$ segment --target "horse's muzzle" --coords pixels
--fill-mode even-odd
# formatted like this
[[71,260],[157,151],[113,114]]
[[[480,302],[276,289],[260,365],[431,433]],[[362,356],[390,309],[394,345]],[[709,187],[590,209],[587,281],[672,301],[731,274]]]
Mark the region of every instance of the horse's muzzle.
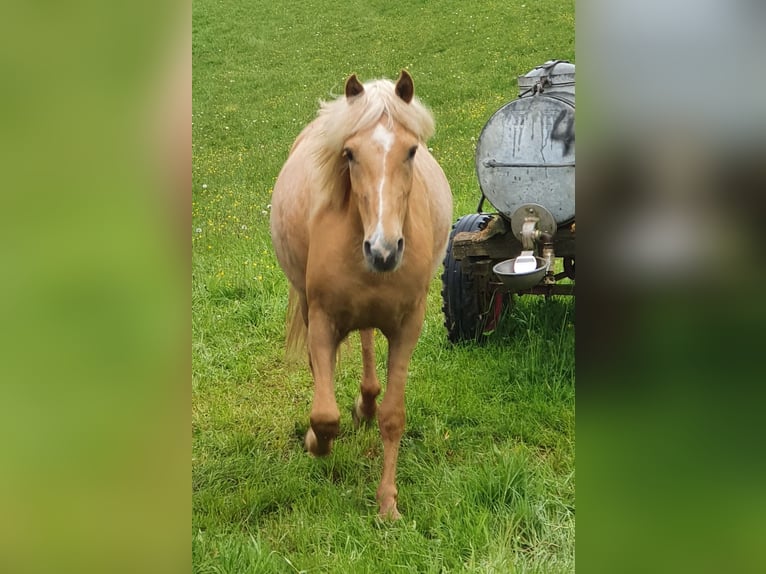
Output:
[[399,238],[395,246],[385,241],[377,241],[373,244],[368,240],[364,241],[363,248],[365,257],[368,263],[373,270],[379,272],[387,272],[395,270],[400,264],[404,247],[404,238]]

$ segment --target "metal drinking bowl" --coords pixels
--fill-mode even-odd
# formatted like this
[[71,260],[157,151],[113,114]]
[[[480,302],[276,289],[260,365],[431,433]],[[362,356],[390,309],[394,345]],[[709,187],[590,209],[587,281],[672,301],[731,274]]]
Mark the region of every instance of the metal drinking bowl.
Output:
[[[500,278],[506,288],[513,292],[529,289],[540,282],[548,270],[548,262],[544,259],[540,257],[533,257],[537,266],[528,271],[531,266],[527,265],[533,256],[522,255],[522,256],[506,260],[496,264],[493,268],[494,273]],[[524,269],[524,271],[517,271],[516,269]],[[517,259],[519,264],[517,268]]]

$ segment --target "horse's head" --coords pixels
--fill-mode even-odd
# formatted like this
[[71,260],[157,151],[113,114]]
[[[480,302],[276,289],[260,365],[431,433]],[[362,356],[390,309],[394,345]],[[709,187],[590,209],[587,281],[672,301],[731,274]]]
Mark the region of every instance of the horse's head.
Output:
[[[364,232],[362,248],[366,262],[372,270],[380,272],[394,271],[401,263],[404,247],[403,227],[408,207],[408,201],[413,182],[414,160],[419,144],[419,138],[400,123],[389,113],[383,115],[379,121],[357,132],[345,141],[343,153],[348,165],[352,193],[358,206]],[[407,106],[415,94],[411,76],[403,70],[395,86],[396,96]],[[347,81],[345,87],[346,98],[350,100],[364,93],[364,87],[353,74]]]

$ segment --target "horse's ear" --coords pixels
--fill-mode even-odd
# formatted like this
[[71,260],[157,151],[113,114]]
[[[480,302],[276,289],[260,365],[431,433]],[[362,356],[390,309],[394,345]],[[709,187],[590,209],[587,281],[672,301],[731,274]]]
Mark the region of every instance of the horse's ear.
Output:
[[395,88],[396,94],[408,104],[412,99],[414,94],[414,86],[412,78],[406,70],[402,69]]
[[351,98],[360,94],[364,92],[364,88],[357,78],[356,74],[352,74],[346,81],[345,86],[345,95],[347,98]]

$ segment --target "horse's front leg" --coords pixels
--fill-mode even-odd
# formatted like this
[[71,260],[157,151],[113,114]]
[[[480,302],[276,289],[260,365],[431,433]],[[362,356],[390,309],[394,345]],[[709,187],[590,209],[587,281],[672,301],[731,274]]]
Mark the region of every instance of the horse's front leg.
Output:
[[361,344],[362,348],[363,369],[362,380],[360,387],[360,393],[355,402],[353,412],[354,425],[358,427],[361,422],[370,422],[375,416],[377,407],[376,399],[382,389],[376,373],[376,366],[374,344],[374,329],[365,329],[360,331]]
[[385,518],[398,519],[400,515],[397,508],[396,468],[400,443],[405,423],[405,387],[409,362],[421,331],[425,308],[425,302],[405,319],[401,329],[395,333],[389,334],[388,377],[385,394],[378,411],[379,426],[384,450],[384,457],[382,477],[377,492],[380,515]]
[[340,414],[335,398],[333,378],[339,337],[334,325],[328,316],[320,310],[309,308],[308,341],[310,357],[310,363],[314,381],[314,395],[310,418],[310,426],[305,438],[305,446],[309,453],[316,456],[326,456],[331,450],[332,442],[339,432]]

